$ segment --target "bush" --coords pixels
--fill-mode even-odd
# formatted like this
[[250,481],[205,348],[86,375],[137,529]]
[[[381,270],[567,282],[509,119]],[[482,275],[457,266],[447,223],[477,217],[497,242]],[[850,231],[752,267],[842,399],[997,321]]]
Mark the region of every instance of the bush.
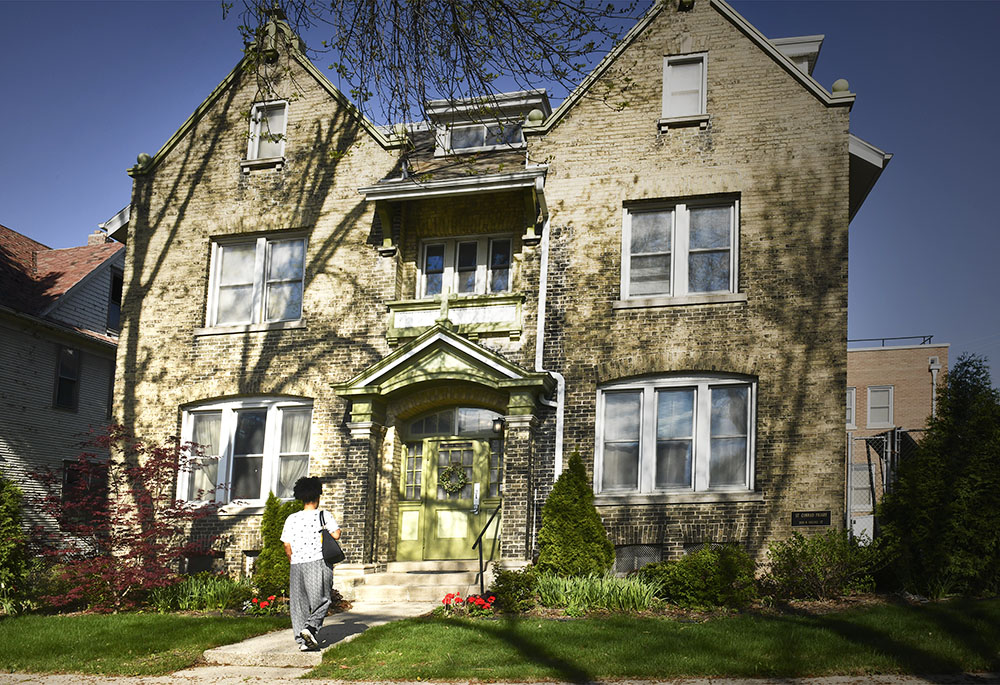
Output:
[[678,606],[688,607],[717,606],[736,608],[745,606],[756,598],[754,562],[741,547],[734,545],[724,545],[716,547],[707,546],[677,560],[647,565],[638,572],[639,576],[657,588],[656,596]]
[[302,510],[302,502],[295,500],[284,502],[271,492],[267,500],[261,522],[261,533],[263,540],[262,549],[254,564],[253,582],[260,594],[266,596],[274,595],[279,597],[287,595],[289,586],[290,563],[280,537],[285,521],[289,515]]
[[787,541],[773,543],[769,548],[770,568],[761,580],[762,593],[776,599],[829,599],[874,590],[874,573],[882,566],[885,555],[881,545],[854,538],[845,530],[829,530],[825,534],[806,537],[797,532]]
[[111,426],[106,432],[93,436],[87,446],[93,451],[81,453],[70,467],[76,478],[73,486],[63,488],[62,474],[51,470],[36,475],[46,492],[40,504],[58,524],[63,534],[43,541],[45,555],[55,561],[60,577],[51,581],[66,590],[45,595],[39,598],[57,608],[84,606],[99,611],[118,611],[140,606],[152,590],[173,585],[177,579],[175,570],[183,557],[205,553],[214,539],[190,542],[187,533],[192,522],[215,513],[212,505],[192,507],[174,498],[178,472],[187,467],[192,447],[174,439],[163,445],[142,442],[118,426]]
[[1000,391],[992,387],[987,361],[982,357],[962,355],[947,377],[947,387],[939,391],[936,416],[932,418],[915,454],[899,463],[897,482],[885,497],[879,509],[883,537],[900,551],[894,565],[895,576],[911,591],[936,596],[952,593],[983,594],[1000,592]]
[[602,575],[610,569],[614,559],[614,550],[593,503],[593,485],[587,478],[579,453],[575,451],[570,457],[567,468],[559,477],[544,505],[542,513],[542,524],[538,538],[539,551],[538,570],[568,576]]
[[619,578],[611,574],[588,576],[564,577],[549,573],[540,573],[537,579],[537,589],[541,604],[548,607],[564,608],[569,615],[578,616],[595,609],[603,609],[611,611],[633,612],[647,610],[655,600],[656,585],[639,576]]
[[31,560],[27,548],[27,541],[22,525],[21,509],[22,505],[22,495],[20,489],[12,482],[0,475],[0,611],[8,615],[19,613],[31,607],[30,595],[27,586],[30,575]]
[[240,608],[253,595],[253,588],[247,581],[234,580],[225,575],[208,572],[202,572],[185,578],[174,585],[153,590],[150,595],[149,604],[158,611],[163,612],[177,610],[220,610]]
[[535,598],[537,581],[534,568],[529,566],[520,571],[506,570],[498,570],[490,587],[490,593],[496,597],[494,604],[497,610],[506,613],[520,613],[530,610],[535,604]]

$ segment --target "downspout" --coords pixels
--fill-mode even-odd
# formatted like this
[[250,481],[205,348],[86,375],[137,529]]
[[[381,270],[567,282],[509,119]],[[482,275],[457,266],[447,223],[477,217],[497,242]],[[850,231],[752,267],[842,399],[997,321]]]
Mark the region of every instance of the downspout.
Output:
[[931,400],[931,416],[932,418],[936,417],[936,396],[938,372],[941,370],[942,366],[939,361],[939,358],[935,356],[930,358],[929,370],[930,370],[932,377]]
[[543,368],[544,335],[546,318],[547,296],[547,282],[550,236],[549,219],[546,215],[543,226],[541,241],[541,255],[537,322],[535,348],[535,371],[547,373],[556,379],[557,385],[555,401],[541,397],[540,402],[546,406],[556,408],[556,417],[554,459],[554,481],[561,474],[563,465],[563,448],[565,389],[565,378],[561,373]]

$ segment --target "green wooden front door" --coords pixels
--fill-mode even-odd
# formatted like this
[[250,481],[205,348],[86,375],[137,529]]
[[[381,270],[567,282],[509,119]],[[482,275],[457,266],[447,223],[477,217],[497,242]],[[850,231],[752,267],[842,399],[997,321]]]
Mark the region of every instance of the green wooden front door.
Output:
[[[472,438],[461,436],[442,436],[407,442],[400,481],[399,521],[396,558],[400,561],[476,558],[478,552],[471,547],[500,500],[500,484],[502,480],[502,441],[497,438]],[[439,472],[452,465],[463,472],[467,482],[461,490],[449,494],[439,483]],[[489,554],[498,527],[495,521],[484,537],[484,549]]]

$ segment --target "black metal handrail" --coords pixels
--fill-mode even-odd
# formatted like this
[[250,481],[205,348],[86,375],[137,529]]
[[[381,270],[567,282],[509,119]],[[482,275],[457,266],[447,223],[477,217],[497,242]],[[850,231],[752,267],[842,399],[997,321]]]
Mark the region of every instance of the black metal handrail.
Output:
[[[484,579],[484,565],[482,545],[482,541],[483,537],[502,507],[502,500],[497,505],[487,522],[482,529],[473,545],[473,550],[478,548],[479,556],[479,571],[477,578],[480,585],[480,595],[485,594]],[[493,543],[495,547],[496,542],[496,536],[494,536]],[[491,559],[494,550],[491,547]]]

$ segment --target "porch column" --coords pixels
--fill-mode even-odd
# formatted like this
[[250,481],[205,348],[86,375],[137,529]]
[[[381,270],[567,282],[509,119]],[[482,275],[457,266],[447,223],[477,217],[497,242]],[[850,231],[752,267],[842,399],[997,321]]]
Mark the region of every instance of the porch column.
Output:
[[343,516],[342,526],[346,534],[342,544],[348,562],[352,564],[371,564],[374,560],[375,538],[376,494],[378,456],[385,436],[384,409],[379,403],[365,399],[355,399],[352,408],[352,421],[347,424],[350,434],[345,462]]
[[506,417],[506,428],[504,442],[504,480],[502,517],[500,535],[501,558],[510,561],[530,561],[531,547],[530,541],[533,501],[533,485],[532,480],[533,452],[537,422],[533,414],[511,414]]

